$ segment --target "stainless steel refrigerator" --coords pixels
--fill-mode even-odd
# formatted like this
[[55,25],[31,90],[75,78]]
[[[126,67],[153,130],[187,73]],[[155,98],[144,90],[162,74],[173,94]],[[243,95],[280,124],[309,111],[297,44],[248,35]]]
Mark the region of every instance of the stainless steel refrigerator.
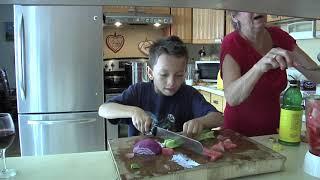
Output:
[[102,7],[98,6],[40,6],[14,5],[14,29],[16,76],[18,107],[18,114],[21,156],[67,153],[91,151],[105,150],[105,139],[104,120],[98,116],[97,109],[103,102],[103,78],[102,43]]

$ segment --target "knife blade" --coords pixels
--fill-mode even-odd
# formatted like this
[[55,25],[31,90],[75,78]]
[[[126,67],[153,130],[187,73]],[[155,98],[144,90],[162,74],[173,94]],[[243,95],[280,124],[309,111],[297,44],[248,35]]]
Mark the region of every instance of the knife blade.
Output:
[[202,155],[203,149],[203,148],[202,144],[198,141],[195,140],[179,134],[162,128],[160,127],[154,126],[151,131],[153,135],[162,139],[172,139],[176,141],[180,144],[180,143],[182,144],[181,147],[192,151],[198,154]]

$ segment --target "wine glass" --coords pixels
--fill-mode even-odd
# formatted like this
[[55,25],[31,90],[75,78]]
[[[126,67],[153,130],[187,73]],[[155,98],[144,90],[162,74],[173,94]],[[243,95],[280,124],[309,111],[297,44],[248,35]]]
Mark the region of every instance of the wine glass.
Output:
[[11,145],[15,137],[15,129],[13,121],[11,115],[8,113],[0,113],[0,142],[1,156],[3,163],[3,168],[4,169],[0,170],[0,178],[7,178],[12,177],[16,175],[16,170],[14,169],[7,169],[6,165],[5,152],[7,148]]

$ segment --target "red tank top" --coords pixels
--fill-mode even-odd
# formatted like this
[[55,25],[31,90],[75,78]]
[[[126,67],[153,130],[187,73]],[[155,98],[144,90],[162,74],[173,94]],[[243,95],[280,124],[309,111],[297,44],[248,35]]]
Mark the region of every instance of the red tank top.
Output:
[[[246,136],[253,136],[271,134],[277,133],[277,128],[279,127],[280,109],[280,94],[285,88],[287,84],[287,80],[286,71],[279,68],[267,72],[259,79],[248,98],[240,104],[232,107],[227,102],[224,114],[224,127],[227,128],[232,129]],[[240,67],[242,76],[257,63],[262,57],[249,43],[248,41],[241,37],[236,30],[225,37],[221,46],[221,52],[220,57],[221,63],[221,70],[223,65],[223,61],[226,54],[231,55]],[[266,28],[272,37],[273,45],[287,50],[292,51],[296,42],[289,34],[276,27]]]

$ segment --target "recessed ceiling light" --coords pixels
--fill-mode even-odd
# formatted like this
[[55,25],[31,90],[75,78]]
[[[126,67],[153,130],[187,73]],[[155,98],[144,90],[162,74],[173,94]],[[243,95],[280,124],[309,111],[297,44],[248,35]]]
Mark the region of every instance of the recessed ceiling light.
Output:
[[162,26],[161,25],[161,24],[157,22],[157,23],[152,24],[156,27]]
[[118,21],[113,24],[117,27],[119,27],[123,24],[122,23]]

